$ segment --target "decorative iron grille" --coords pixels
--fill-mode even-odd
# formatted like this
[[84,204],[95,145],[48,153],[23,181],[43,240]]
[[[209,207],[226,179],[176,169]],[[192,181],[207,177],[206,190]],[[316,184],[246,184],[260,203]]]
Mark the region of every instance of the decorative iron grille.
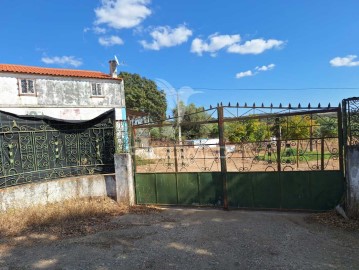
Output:
[[347,145],[350,146],[355,146],[359,145],[359,97],[356,97],[352,98],[343,100],[345,112],[344,113],[344,122],[346,129],[346,135]]
[[[137,173],[156,172],[204,172],[235,171],[242,172],[281,171],[340,170],[342,153],[339,145],[338,116],[341,107],[330,107],[323,108],[319,105],[313,109],[309,104],[307,108],[289,106],[285,107],[281,105],[277,107],[271,106],[245,106],[220,106],[192,114],[180,118],[169,118],[162,122],[137,125],[133,126],[134,138],[133,152]],[[220,139],[221,129],[223,134],[223,143]],[[221,168],[221,159],[225,166]],[[218,110],[222,110],[221,116]]]
[[113,155],[115,151],[114,136],[114,112],[112,111],[96,118],[90,121],[73,123],[47,119],[42,119],[31,117],[19,117],[10,113],[0,112],[0,188],[36,181],[41,181],[58,178],[101,173],[114,173],[114,159]]

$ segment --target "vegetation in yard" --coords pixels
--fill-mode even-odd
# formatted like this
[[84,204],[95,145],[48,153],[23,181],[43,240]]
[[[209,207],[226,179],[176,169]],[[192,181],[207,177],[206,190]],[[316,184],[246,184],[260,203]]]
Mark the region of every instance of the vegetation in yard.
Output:
[[127,213],[146,213],[160,210],[153,207],[138,206],[130,207],[121,205],[107,197],[101,198],[68,200],[64,202],[45,205],[41,205],[20,209],[11,209],[4,212],[0,212],[0,238],[12,236],[18,236],[30,233],[49,233],[59,238],[83,235],[94,233],[98,231],[112,229],[116,228],[117,224],[110,222],[113,217],[123,215]]
[[328,226],[334,228],[338,228],[353,231],[359,231],[359,216],[355,217],[356,218],[351,218],[348,220],[345,219],[334,210],[333,210],[322,213],[318,213],[312,214],[307,217],[306,216],[306,221],[310,223],[317,223]]
[[156,83],[153,81],[137,74],[133,74],[126,72],[120,72],[119,77],[123,78],[125,83],[125,93],[126,107],[133,110],[148,113],[150,117],[153,121],[159,120],[165,118],[165,115],[167,107],[166,95],[165,95],[164,91],[158,89]]

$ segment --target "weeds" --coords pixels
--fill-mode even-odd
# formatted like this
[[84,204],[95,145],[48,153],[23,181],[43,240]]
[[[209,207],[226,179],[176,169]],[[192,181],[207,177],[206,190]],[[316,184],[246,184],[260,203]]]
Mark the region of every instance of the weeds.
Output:
[[11,209],[5,212],[0,212],[0,237],[17,236],[29,233],[51,233],[60,238],[71,236],[83,235],[96,232],[96,231],[116,228],[115,224],[110,222],[112,217],[122,215],[130,212],[138,214],[156,211],[160,211],[152,207],[141,207],[139,206],[129,207],[117,204],[116,202],[108,198],[94,198],[90,199],[84,199],[70,200],[63,202],[37,206],[21,209]]

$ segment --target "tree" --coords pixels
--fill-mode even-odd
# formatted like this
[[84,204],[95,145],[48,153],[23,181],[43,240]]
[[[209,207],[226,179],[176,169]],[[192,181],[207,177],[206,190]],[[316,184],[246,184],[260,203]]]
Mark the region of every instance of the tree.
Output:
[[336,115],[331,115],[333,116],[326,116],[318,117],[316,121],[317,125],[314,133],[316,137],[324,138],[327,137],[337,137],[338,135],[338,123]]
[[119,77],[123,78],[125,87],[125,93],[126,107],[133,110],[148,113],[151,119],[155,121],[157,120],[164,119],[167,107],[166,97],[164,91],[158,89],[154,81],[141,76],[137,74],[133,74],[126,72],[120,72]]
[[310,138],[310,130],[311,122],[309,117],[298,115],[294,115],[296,116],[283,117],[280,125],[281,125],[281,140],[300,139],[306,139]]
[[271,135],[271,131],[267,129],[266,123],[261,121],[258,119],[252,118],[254,119],[242,120],[242,121],[226,123],[225,126],[225,135],[228,140],[233,143],[248,142],[257,142],[262,141],[266,139],[269,139]]
[[[196,105],[192,103],[186,106],[185,106],[183,102],[180,102],[178,107],[180,108],[180,112],[178,115],[178,108],[173,109],[173,113],[176,117],[179,115],[181,126],[182,132],[182,136],[186,139],[194,139],[214,137],[218,133],[218,129],[217,124],[203,123],[199,124],[198,122],[204,122],[212,119],[211,115],[207,112],[205,112],[203,107],[196,107]],[[176,126],[177,124],[178,119],[177,117],[176,122]]]

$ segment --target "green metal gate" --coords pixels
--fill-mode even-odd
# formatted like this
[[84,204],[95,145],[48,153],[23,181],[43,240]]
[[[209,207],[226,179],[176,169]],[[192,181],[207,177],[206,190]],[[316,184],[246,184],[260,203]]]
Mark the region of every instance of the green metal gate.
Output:
[[186,205],[205,206],[217,206],[227,208],[295,209],[324,210],[332,208],[341,200],[344,188],[341,108],[329,106],[325,108],[317,107],[285,106],[251,106],[245,105],[225,106],[221,104],[216,107],[165,120],[160,123],[138,124],[133,126],[133,150],[136,198],[138,204]]

